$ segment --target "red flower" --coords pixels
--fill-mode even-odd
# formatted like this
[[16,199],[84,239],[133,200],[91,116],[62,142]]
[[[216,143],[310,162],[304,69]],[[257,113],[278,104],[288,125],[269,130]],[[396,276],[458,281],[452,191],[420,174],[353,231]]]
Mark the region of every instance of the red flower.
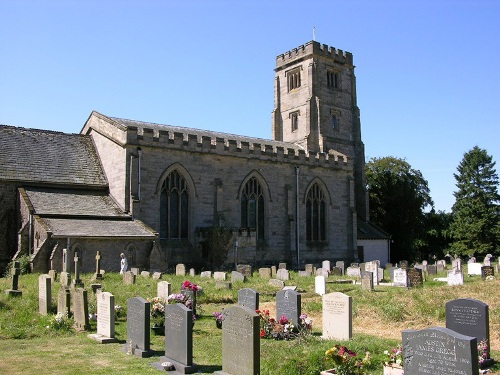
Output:
[[266,334],[264,330],[262,328],[260,331],[260,337],[265,337]]

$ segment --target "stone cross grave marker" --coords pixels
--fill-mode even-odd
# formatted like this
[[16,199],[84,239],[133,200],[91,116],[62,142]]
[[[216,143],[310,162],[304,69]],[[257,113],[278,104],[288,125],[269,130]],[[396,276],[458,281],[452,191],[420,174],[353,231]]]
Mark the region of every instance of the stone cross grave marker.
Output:
[[276,319],[279,320],[283,315],[296,326],[298,327],[300,323],[301,307],[301,294],[293,290],[282,290],[277,292],[276,297]]
[[404,330],[402,333],[402,342],[404,354],[404,369],[405,375],[428,374],[450,374],[477,375],[479,370],[478,365],[478,361],[477,338],[463,335],[447,328],[436,327],[419,330]]
[[96,258],[95,256],[96,262],[96,269],[95,278],[99,280],[100,278],[101,280],[103,276],[101,273],[101,256],[100,251],[97,251],[96,254]]
[[73,293],[73,304],[75,327],[77,330],[82,331],[90,330],[91,326],[90,327],[88,308],[88,299],[87,290],[80,288],[76,288]]
[[73,281],[73,286],[76,287],[83,287],[83,283],[81,279],[80,278],[80,270],[79,261],[80,259],[77,252],[75,252],[74,260],[75,278]]
[[151,356],[153,352],[150,348],[150,303],[141,297],[135,297],[129,299],[127,303],[127,342],[122,350],[126,352],[142,358]]
[[51,289],[52,285],[51,279],[48,274],[44,274],[39,276],[38,281],[38,293],[39,313],[42,315],[46,315],[50,313],[52,308],[52,293]]
[[489,349],[491,345],[490,341],[489,322],[489,306],[481,301],[473,299],[457,299],[447,302],[445,306],[446,312],[446,328],[467,336],[477,337],[477,342],[485,341],[488,343],[487,358],[489,360],[487,364],[492,365],[493,361],[490,357]]
[[109,343],[113,343],[118,341],[115,337],[115,304],[114,295],[108,292],[102,292],[97,295],[97,333],[88,336],[93,339],[104,344]]
[[20,296],[22,295],[22,291],[18,290],[19,279],[20,273],[21,275],[20,262],[15,260],[13,266],[11,270],[12,280],[12,288],[5,291],[5,293],[9,296]]
[[222,328],[222,371],[216,371],[215,374],[224,375],[256,375],[260,374],[260,317],[255,311],[243,306],[235,305],[224,310],[224,322]]
[[322,299],[323,307],[323,333],[322,337],[325,339],[329,339],[348,340],[352,338],[352,297],[339,292],[335,292],[323,295]]
[[193,337],[192,329],[193,315],[192,311],[182,304],[178,303],[176,304],[167,304],[165,307],[165,356],[160,357],[160,362],[153,363],[152,365],[160,370],[164,370],[162,363],[168,362],[173,365],[177,374],[192,374],[197,372],[197,367],[193,362]]
[[246,307],[254,311],[259,309],[259,292],[256,291],[250,288],[243,288],[238,291],[238,305]]

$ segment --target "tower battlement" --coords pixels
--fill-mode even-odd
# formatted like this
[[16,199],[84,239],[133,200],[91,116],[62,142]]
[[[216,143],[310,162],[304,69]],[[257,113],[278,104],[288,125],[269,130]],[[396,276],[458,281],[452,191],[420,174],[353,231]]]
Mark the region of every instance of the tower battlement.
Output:
[[280,67],[289,63],[313,54],[332,59],[338,63],[352,65],[353,63],[353,57],[352,53],[348,52],[314,41],[310,41],[304,45],[301,45],[295,48],[277,56],[276,59],[276,66]]

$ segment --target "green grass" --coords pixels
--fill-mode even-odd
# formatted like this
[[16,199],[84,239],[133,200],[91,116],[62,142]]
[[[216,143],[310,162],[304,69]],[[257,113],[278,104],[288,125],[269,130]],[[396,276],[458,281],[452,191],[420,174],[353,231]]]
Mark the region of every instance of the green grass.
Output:
[[[342,292],[353,297],[353,339],[347,342],[321,339],[321,297],[314,293],[314,277],[300,277],[292,271],[290,285],[297,285],[302,294],[302,311],[314,319],[313,334],[293,341],[261,340],[261,375],[317,375],[320,371],[330,367],[324,360],[324,352],[335,344],[344,344],[362,356],[368,351],[372,354],[372,363],[369,368],[371,375],[382,375],[383,351],[394,347],[401,341],[401,331],[408,328],[417,329],[432,326],[445,326],[444,304],[452,298],[476,298],[490,305],[490,330],[493,358],[500,358],[499,344],[500,316],[500,280],[483,281],[478,278],[466,278],[464,286],[451,287],[435,282],[426,282],[423,288],[409,290],[402,288],[379,286],[372,292],[362,291],[359,285],[327,283],[327,292]],[[164,350],[164,337],[151,335],[151,347],[155,353],[153,357],[143,359],[126,355],[122,350],[126,337],[126,314],[116,320],[116,338],[121,342],[102,345],[88,338],[87,334],[96,331],[96,322],[91,322],[91,332],[75,332],[71,330],[49,328],[54,315],[42,316],[38,315],[38,275],[29,274],[20,276],[19,288],[23,293],[22,297],[13,298],[6,295],[4,291],[12,286],[9,278],[0,278],[0,374],[111,374],[158,374],[150,364],[159,360]],[[222,331],[216,328],[212,313],[237,302],[237,293],[240,288],[249,287],[259,291],[261,306],[272,309],[277,291],[255,273],[246,283],[235,283],[230,290],[216,289],[214,279],[166,275],[162,278],[172,284],[172,292],[179,293],[181,283],[187,279],[201,286],[205,292],[198,297],[201,314],[194,327],[193,336],[193,360],[199,367],[201,373],[210,374],[222,368]],[[126,308],[128,298],[139,296],[146,298],[156,296],[156,280],[138,277],[135,285],[124,285],[120,274],[108,273],[102,282],[104,291],[111,292],[115,297],[115,304]],[[86,274],[81,276],[89,292],[89,304],[95,307],[95,299],[90,288],[92,274]],[[53,302],[55,306],[59,286],[56,282],[52,288]]]

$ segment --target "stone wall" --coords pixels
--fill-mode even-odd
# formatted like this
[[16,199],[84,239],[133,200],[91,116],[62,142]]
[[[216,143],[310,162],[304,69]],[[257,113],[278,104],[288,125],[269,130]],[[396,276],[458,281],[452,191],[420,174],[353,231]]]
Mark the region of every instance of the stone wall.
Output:
[[18,220],[16,211],[17,203],[17,187],[13,184],[0,184],[0,275],[4,274],[6,267],[17,250],[17,222]]

